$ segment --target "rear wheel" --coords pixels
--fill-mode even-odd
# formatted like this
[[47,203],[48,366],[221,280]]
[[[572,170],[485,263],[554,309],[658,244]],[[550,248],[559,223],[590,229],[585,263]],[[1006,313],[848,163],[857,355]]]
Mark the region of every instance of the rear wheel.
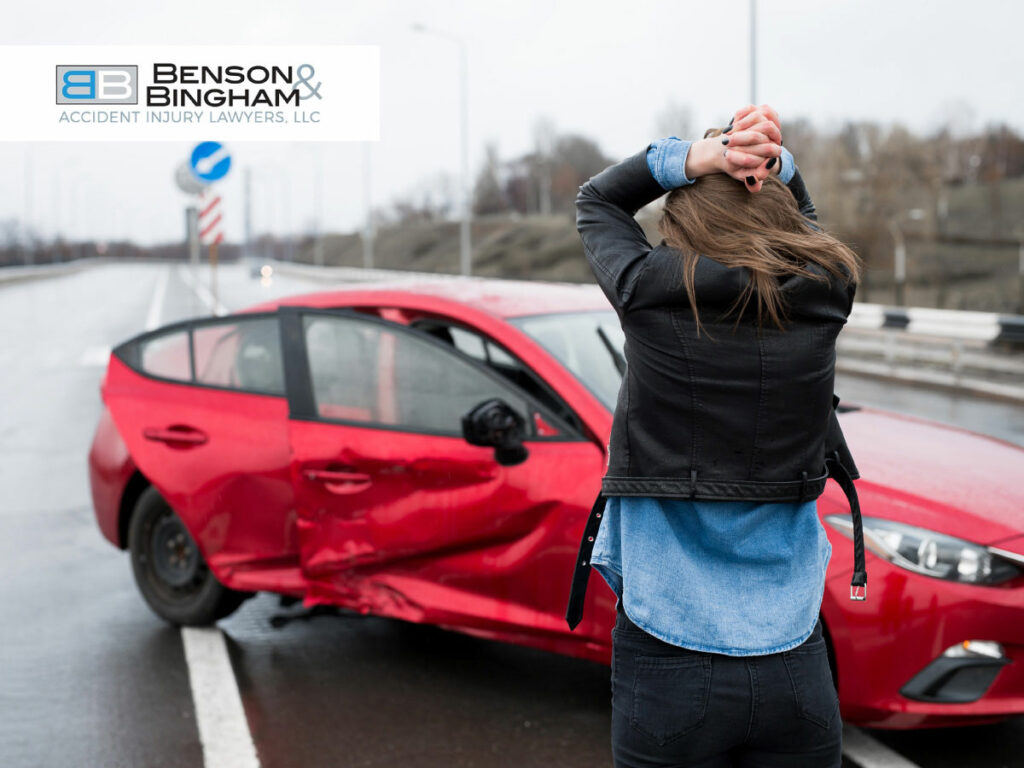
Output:
[[150,486],[138,497],[130,523],[128,540],[134,577],[142,596],[153,611],[167,621],[176,625],[207,625],[229,615],[252,594],[228,589],[219,583],[205,561],[194,540],[181,520],[154,487]]

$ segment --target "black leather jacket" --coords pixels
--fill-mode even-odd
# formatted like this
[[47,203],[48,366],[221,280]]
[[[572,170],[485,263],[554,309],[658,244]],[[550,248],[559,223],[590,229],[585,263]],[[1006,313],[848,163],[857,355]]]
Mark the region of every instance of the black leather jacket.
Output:
[[[805,501],[819,497],[829,476],[836,476],[856,507],[852,478],[859,477],[834,412],[839,399],[833,393],[836,338],[851,310],[856,286],[813,266],[814,270],[830,278],[824,283],[801,276],[786,276],[780,284],[790,322],[784,332],[767,322],[759,331],[752,302],[734,332],[735,315],[718,321],[745,288],[749,274],[745,268],[728,268],[702,255],[695,271],[695,293],[703,329],[700,335],[682,282],[682,254],[663,243],[652,247],[633,215],[642,207],[665,193],[648,168],[645,149],[593,177],[581,187],[576,201],[577,225],[588,261],[599,284],[619,316],[625,336],[626,369],[615,410],[602,489],[587,527],[576,571],[589,570],[588,538],[596,534],[603,497],[617,494],[718,500]],[[804,217],[816,221],[815,210],[798,169],[788,184]],[[865,585],[862,540],[854,581]],[[855,528],[859,529],[859,508],[855,510]]]
[[[751,310],[733,332],[734,316],[716,323],[747,286],[748,270],[728,267],[701,255],[695,272],[695,292],[705,333],[699,334],[682,281],[682,255],[664,243],[652,248],[634,217],[635,211],[665,193],[649,171],[644,150],[597,175],[582,186],[577,199],[577,225],[589,263],[600,286],[619,315],[625,335],[626,370],[616,406],[602,491],[607,495],[646,495],[706,499],[744,499],[768,501],[796,501],[816,498],[826,485],[825,444],[833,404],[835,340],[852,308],[855,284],[832,278],[825,284],[800,276],[787,276],[780,284],[791,322],[785,332],[767,323],[759,332]],[[814,219],[814,209],[798,170],[789,184],[804,214]]]

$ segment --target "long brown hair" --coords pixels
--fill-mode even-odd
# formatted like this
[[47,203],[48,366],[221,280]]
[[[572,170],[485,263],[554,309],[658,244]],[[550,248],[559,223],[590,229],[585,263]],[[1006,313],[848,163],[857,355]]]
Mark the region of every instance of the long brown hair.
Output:
[[[813,230],[799,210],[793,194],[774,174],[768,176],[757,193],[750,194],[743,184],[722,172],[700,177],[691,185],[673,190],[667,195],[658,229],[667,244],[683,254],[683,282],[700,333],[701,326],[694,289],[696,267],[700,253],[729,268],[745,266],[751,275],[748,284],[726,315],[738,309],[737,326],[751,298],[756,295],[758,327],[766,315],[782,330],[786,314],[778,279],[788,274],[802,275],[815,280],[827,282],[828,276],[807,269],[811,263],[846,281],[860,281],[861,261],[853,251],[832,235]],[[720,135],[722,129],[708,129],[704,138]]]

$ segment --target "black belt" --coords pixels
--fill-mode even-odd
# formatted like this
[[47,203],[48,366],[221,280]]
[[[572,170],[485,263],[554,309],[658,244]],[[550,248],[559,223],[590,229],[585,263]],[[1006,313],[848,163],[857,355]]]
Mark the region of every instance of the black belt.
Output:
[[[606,496],[599,492],[594,502],[585,526],[574,571],[566,615],[566,620],[571,630],[575,629],[582,619],[584,603],[591,567],[591,555],[606,503]],[[862,520],[857,491],[850,474],[840,461],[838,450],[825,460],[828,476],[835,479],[843,491],[849,503],[853,525],[854,571],[851,581],[850,600],[865,600],[867,578],[864,549]]]

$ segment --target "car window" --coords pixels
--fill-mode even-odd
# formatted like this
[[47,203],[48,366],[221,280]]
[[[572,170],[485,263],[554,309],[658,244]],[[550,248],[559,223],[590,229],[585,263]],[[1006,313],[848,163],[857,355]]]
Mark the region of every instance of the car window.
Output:
[[492,369],[521,390],[526,392],[579,432],[583,424],[569,406],[559,397],[522,361],[509,353],[495,342],[472,329],[461,327],[445,319],[431,317],[412,321],[411,326],[435,336]]
[[416,431],[456,435],[462,435],[461,417],[478,403],[491,398],[501,398],[524,418],[527,437],[535,433],[529,405],[522,395],[460,356],[418,334],[355,318],[326,315],[306,315],[303,321],[314,399],[318,415],[323,418],[376,424]]
[[616,360],[624,364],[624,335],[618,317],[611,309],[591,311],[544,314],[512,318],[510,322],[518,327],[544,347],[590,390],[610,410],[614,410],[623,375]]
[[153,376],[183,381],[189,381],[192,377],[188,334],[187,330],[179,330],[151,337],[140,342],[137,353],[138,366],[144,372]]
[[483,337],[478,334],[472,333],[461,328],[452,326],[448,328],[454,346],[461,351],[478,360],[487,362],[487,345]]
[[197,325],[193,330],[193,344],[195,367],[196,384],[237,389],[245,391],[284,395],[284,374],[277,317],[263,317],[251,319],[233,319],[217,323]]

